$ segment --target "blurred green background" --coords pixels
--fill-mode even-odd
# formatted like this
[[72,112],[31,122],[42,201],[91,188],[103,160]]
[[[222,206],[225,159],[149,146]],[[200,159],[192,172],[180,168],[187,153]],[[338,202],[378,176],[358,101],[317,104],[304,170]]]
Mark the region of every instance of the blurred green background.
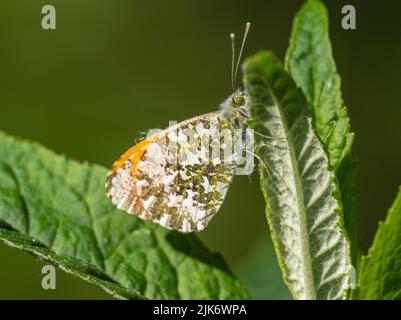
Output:
[[[0,5],[0,130],[39,142],[58,152],[79,160],[93,162],[109,167],[114,160],[134,143],[140,132],[152,128],[165,128],[170,120],[181,120],[214,110],[230,92],[230,54],[229,32],[242,36],[245,21],[252,21],[252,25],[245,51],[245,57],[261,49],[270,49],[283,59],[288,42],[293,17],[303,0],[199,1],[94,0],[78,1],[1,0]],[[401,182],[401,101],[401,25],[399,17],[400,2],[389,1],[327,1],[334,54],[342,78],[344,99],[348,107],[356,137],[353,154],[359,161],[357,199],[361,248],[366,251],[371,242],[379,220],[383,219]],[[200,236],[211,249],[220,251],[256,298],[288,298],[288,292],[283,287],[269,240],[264,213],[264,204],[255,173],[251,178],[237,175],[220,213]],[[57,290],[45,291],[40,287],[42,262],[0,244],[0,298],[109,298],[101,290],[62,272],[57,271]],[[354,4],[357,12],[357,30],[344,31],[341,27],[341,7],[346,4]],[[55,5],[57,12],[57,30],[41,29],[41,7],[47,4]]]

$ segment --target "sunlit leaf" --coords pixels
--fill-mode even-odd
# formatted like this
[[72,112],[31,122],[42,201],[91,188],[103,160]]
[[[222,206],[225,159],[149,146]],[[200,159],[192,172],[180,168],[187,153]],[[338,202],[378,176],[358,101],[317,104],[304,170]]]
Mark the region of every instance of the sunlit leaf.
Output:
[[334,174],[329,168],[329,162],[325,151],[312,126],[312,118],[308,112],[305,99],[276,57],[271,52],[260,52],[247,60],[244,65],[245,85],[250,97],[250,126],[256,131],[255,140],[255,151],[261,161],[261,183],[267,204],[266,214],[285,281],[295,299],[344,299],[347,295],[350,267],[349,245],[342,229],[341,210]]
[[355,204],[355,178],[356,162],[352,159],[351,150],[354,135],[350,130],[350,121],[347,110],[343,103],[341,92],[341,81],[333,58],[331,45],[329,37],[329,22],[326,8],[319,0],[308,0],[303,6],[295,17],[289,46],[286,56],[286,68],[306,97],[311,111],[314,115],[314,124],[318,135],[323,142],[329,155],[330,164],[334,169],[339,182],[339,187],[342,199],[345,227],[351,240],[351,247],[354,266],[356,264],[359,256]]

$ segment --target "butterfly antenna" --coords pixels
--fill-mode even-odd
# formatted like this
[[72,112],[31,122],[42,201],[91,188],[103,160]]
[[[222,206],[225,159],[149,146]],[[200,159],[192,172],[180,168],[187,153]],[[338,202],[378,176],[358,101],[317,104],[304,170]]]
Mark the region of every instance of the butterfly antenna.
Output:
[[231,70],[231,79],[232,89],[234,92],[235,88],[234,71],[235,65],[235,35],[236,34],[232,33],[230,35],[232,49],[232,53]]
[[236,82],[238,70],[242,55],[243,51],[243,50],[245,43],[250,27],[250,22],[247,22],[246,25],[244,34],[240,50],[237,62],[235,69],[233,83],[233,87]]

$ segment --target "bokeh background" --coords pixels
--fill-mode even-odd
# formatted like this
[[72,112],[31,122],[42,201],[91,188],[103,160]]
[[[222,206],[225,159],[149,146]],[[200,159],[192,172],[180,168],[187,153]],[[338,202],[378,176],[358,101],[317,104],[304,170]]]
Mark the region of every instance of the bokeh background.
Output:
[[[57,152],[79,160],[93,162],[109,167],[116,158],[133,144],[140,131],[167,126],[169,120],[181,120],[214,110],[230,92],[230,54],[229,32],[242,36],[245,21],[252,21],[252,25],[245,52],[247,56],[261,49],[270,49],[283,59],[288,43],[293,17],[303,0],[211,1],[85,0],[52,1],[26,0],[1,0],[0,5],[0,130],[39,142]],[[383,219],[401,183],[401,42],[400,3],[395,1],[337,1],[326,1],[330,16],[330,29],[336,63],[342,78],[344,100],[348,107],[356,137],[353,154],[359,161],[357,198],[360,245],[365,252],[369,247],[379,220]],[[211,249],[221,252],[232,268],[256,298],[289,298],[288,291],[283,287],[269,239],[264,213],[264,205],[256,174],[249,178],[241,176],[236,177],[220,213],[200,236]],[[0,245],[0,298],[77,298],[110,298],[101,290],[62,272],[57,271],[57,289],[51,292],[41,289],[41,263],[28,255]],[[357,12],[357,30],[344,31],[341,27],[341,7],[346,4],[354,4]],[[47,4],[55,5],[57,12],[57,30],[41,29],[41,7]]]

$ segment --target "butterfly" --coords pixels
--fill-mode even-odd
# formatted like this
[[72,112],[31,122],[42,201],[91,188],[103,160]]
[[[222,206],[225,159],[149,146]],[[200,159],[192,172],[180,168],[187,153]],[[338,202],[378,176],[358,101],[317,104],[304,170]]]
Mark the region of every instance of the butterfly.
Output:
[[246,137],[247,131],[246,121],[248,114],[248,97],[246,92],[241,88],[234,90],[237,72],[244,45],[250,26],[248,21],[245,31],[237,63],[234,72],[234,34],[230,34],[232,46],[232,62],[231,77],[233,92],[220,106],[220,110],[195,117],[176,124],[149,136],[124,153],[113,165],[106,178],[106,194],[117,208],[139,217],[159,224],[164,227],[185,233],[201,231],[207,226],[213,216],[217,214],[227,192],[229,186],[235,174],[238,161],[243,151],[242,138]]

